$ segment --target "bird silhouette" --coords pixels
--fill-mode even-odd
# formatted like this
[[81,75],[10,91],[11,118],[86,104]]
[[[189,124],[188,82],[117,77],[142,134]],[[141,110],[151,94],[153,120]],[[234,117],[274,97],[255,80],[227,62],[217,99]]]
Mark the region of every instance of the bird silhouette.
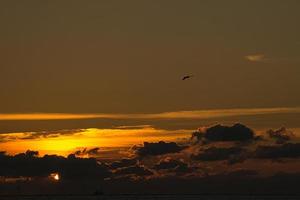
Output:
[[188,79],[194,76],[192,75],[189,75],[185,76],[181,79],[184,80]]

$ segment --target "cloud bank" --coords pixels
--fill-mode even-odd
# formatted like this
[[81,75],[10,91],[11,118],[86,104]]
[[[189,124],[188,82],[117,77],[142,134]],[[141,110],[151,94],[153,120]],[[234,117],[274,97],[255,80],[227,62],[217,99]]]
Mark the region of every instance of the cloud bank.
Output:
[[[181,142],[145,142],[140,146],[135,146],[128,150],[132,153],[120,159],[110,160],[100,158],[102,153],[98,147],[81,149],[65,157],[54,155],[47,155],[40,157],[37,151],[29,151],[15,155],[9,155],[4,152],[0,152],[0,183],[7,188],[12,185],[11,189],[6,189],[5,192],[10,191],[13,195],[16,191],[15,186],[8,181],[19,179],[18,184],[24,187],[33,184],[32,188],[40,188],[40,179],[46,181],[47,188],[52,183],[48,176],[57,172],[61,178],[59,182],[61,189],[70,183],[73,188],[64,191],[77,192],[87,188],[89,192],[96,190],[101,183],[101,189],[108,193],[160,193],[196,193],[200,191],[208,193],[216,193],[229,192],[236,193],[249,191],[262,192],[293,192],[298,191],[295,187],[284,188],[285,183],[298,185],[299,179],[293,177],[300,177],[300,146],[299,139],[292,132],[285,128],[275,130],[271,129],[260,134],[259,140],[257,133],[247,126],[238,123],[231,126],[217,125],[199,128],[197,132],[191,133],[191,138]],[[278,143],[278,139],[284,141]]]

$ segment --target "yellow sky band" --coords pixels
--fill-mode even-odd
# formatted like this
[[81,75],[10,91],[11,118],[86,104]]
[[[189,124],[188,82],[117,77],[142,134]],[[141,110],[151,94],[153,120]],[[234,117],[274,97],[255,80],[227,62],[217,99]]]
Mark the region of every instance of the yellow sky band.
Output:
[[91,114],[83,114],[61,113],[28,113],[24,114],[20,113],[8,114],[0,114],[0,120],[60,120],[83,119],[206,119],[222,117],[241,116],[255,115],[272,114],[300,113],[300,107],[276,107],[274,108],[253,108],[231,109],[223,109],[205,110],[183,111],[165,112],[161,113],[147,114],[105,114],[101,113]]

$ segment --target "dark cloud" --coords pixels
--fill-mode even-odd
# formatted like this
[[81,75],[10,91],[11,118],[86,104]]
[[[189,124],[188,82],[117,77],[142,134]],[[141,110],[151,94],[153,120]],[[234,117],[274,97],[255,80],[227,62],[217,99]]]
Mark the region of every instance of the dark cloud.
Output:
[[195,154],[191,155],[191,158],[195,160],[210,161],[226,160],[239,155],[245,151],[243,148],[239,147],[228,147],[224,148],[220,147],[210,147],[206,149],[205,149],[197,154]]
[[116,175],[126,175],[143,176],[148,176],[153,174],[154,173],[150,171],[150,170],[143,166],[138,165],[134,165],[134,166],[125,167],[117,169],[114,173]]
[[137,164],[137,159],[133,158],[135,159],[122,159],[118,161],[116,161],[110,164],[110,168],[113,169],[121,168],[126,167],[132,166]]
[[[101,159],[100,147],[90,148],[83,148],[71,154],[67,158],[55,155],[46,155],[40,158],[37,151],[29,151],[12,156],[0,151],[0,177],[25,177],[33,177],[28,183],[43,177],[49,181],[48,176],[52,173],[59,173],[61,180],[74,183],[81,182],[82,188],[89,184],[99,185],[99,181],[104,181],[108,188],[112,183],[116,183],[106,190],[112,189],[114,194],[120,191],[128,193],[150,192],[161,193],[186,193],[199,192],[199,188],[205,192],[233,192],[257,191],[264,192],[256,186],[267,184],[276,185],[279,178],[283,178],[289,183],[296,183],[295,179],[291,180],[289,175],[281,175],[265,178],[265,163],[271,163],[264,161],[286,158],[293,158],[293,162],[300,157],[300,143],[292,143],[294,135],[286,129],[270,130],[266,132],[269,137],[264,137],[263,141],[251,142],[257,139],[252,130],[241,124],[230,126],[217,125],[192,133],[192,138],[197,142],[202,141],[202,145],[191,145],[190,141],[183,143],[190,146],[183,146],[174,142],[145,142],[143,146],[134,146],[127,155],[129,158],[118,159]],[[263,163],[262,169],[254,170],[249,164],[258,160]],[[273,170],[273,174],[283,169],[278,165]],[[288,167],[284,165],[285,172],[291,172]],[[200,161],[221,161],[219,162],[202,162]],[[270,185],[267,191],[273,191]],[[111,162],[109,165],[100,162]],[[232,166],[230,165],[239,163],[241,164]],[[227,185],[229,179],[231,185]],[[280,165],[288,164],[283,162]],[[127,188],[118,190],[121,187]],[[135,187],[132,189],[127,187]],[[134,150],[134,155],[131,150]]]
[[108,168],[104,165],[100,163],[94,158],[79,158],[72,154],[66,158],[61,156],[53,155],[46,155],[42,157],[38,157],[38,152],[34,151],[27,151],[26,153],[22,153],[12,156],[4,154],[0,154],[0,176],[9,177],[46,177],[53,173],[59,173],[63,179],[85,179],[83,178],[99,179],[110,176],[110,172]]
[[243,152],[239,154],[235,154],[230,156],[227,161],[227,164],[231,165],[244,162],[245,161],[250,158],[251,158],[251,152],[246,150],[243,151]]
[[100,153],[100,148],[98,147],[94,147],[96,148],[90,148],[92,149],[85,148],[82,150],[77,150],[74,154],[77,156],[87,156],[94,157],[99,155]]
[[202,131],[198,130],[200,131],[196,131],[192,133],[191,139],[193,142],[197,142],[202,141],[203,137],[204,138],[205,133],[206,132]]
[[177,173],[182,175],[183,174],[189,173],[194,171],[195,169],[190,167],[189,165],[182,160],[178,160],[167,157],[168,158],[161,159],[158,163],[154,165],[153,169],[160,171],[161,170],[166,171],[164,170],[169,170],[169,171]]
[[198,168],[194,167],[191,167],[187,164],[181,164],[174,168],[174,171],[179,174],[185,174],[193,172]]
[[137,155],[141,156],[145,156],[152,155],[152,156],[166,154],[171,153],[175,153],[179,152],[185,148],[178,145],[174,142],[170,142],[170,143],[162,141],[155,143],[144,142],[144,146],[142,147],[136,147],[136,151]]
[[261,145],[257,146],[254,150],[244,148],[240,146],[226,147],[219,147],[213,146],[203,150],[196,154],[191,154],[191,159],[205,161],[210,161],[227,160],[228,164],[240,163],[248,159],[253,159],[257,158],[262,159],[268,159],[293,158],[300,158],[300,143],[285,143],[280,145]]
[[168,157],[166,158],[165,158],[159,161],[154,167],[154,169],[159,170],[174,169],[180,166],[187,166],[187,164],[180,160],[176,160],[169,157]]
[[249,128],[244,125],[238,123],[231,126],[216,125],[193,133],[192,135],[192,139],[196,139],[198,141],[204,139],[211,141],[246,141],[255,139],[254,132]]
[[256,150],[255,149],[254,157],[257,158],[268,159],[287,158],[299,158],[300,156],[300,143],[286,143],[282,145],[264,146],[258,146]]
[[[270,129],[266,133],[268,137],[260,136],[255,136],[251,129],[241,124],[236,124],[232,126],[226,126],[218,125],[207,128],[203,128],[196,132],[192,133],[192,140],[205,145],[211,141],[215,141],[230,142],[234,141],[236,146],[232,147],[220,147],[216,144],[199,152],[192,155],[191,158],[195,160],[209,161],[226,160],[228,161],[228,164],[233,164],[240,163],[248,159],[252,159],[256,158],[265,159],[294,158],[300,157],[300,144],[294,143],[286,143],[296,137],[293,133],[285,128],[281,128],[277,130]],[[264,145],[254,146],[248,146],[253,141],[261,141],[265,143]],[[275,146],[274,143],[270,138],[275,140],[277,144]]]
[[287,129],[283,127],[277,130],[273,130],[271,129],[267,131],[267,134],[270,138],[275,139],[278,144],[281,144],[286,142],[290,140],[294,137],[295,137],[295,136],[292,131],[287,130]]

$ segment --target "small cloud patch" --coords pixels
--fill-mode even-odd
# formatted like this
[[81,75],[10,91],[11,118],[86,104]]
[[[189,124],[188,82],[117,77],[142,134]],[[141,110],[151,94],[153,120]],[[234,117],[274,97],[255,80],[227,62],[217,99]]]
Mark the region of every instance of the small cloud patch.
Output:
[[174,142],[167,142],[161,141],[157,143],[144,142],[144,146],[142,147],[137,147],[136,151],[137,155],[142,156],[150,156],[161,155],[171,153],[177,153],[184,149],[186,147],[182,147],[178,145]]
[[254,55],[249,55],[245,56],[245,59],[251,62],[262,62],[267,60],[266,56],[263,54],[252,54]]

